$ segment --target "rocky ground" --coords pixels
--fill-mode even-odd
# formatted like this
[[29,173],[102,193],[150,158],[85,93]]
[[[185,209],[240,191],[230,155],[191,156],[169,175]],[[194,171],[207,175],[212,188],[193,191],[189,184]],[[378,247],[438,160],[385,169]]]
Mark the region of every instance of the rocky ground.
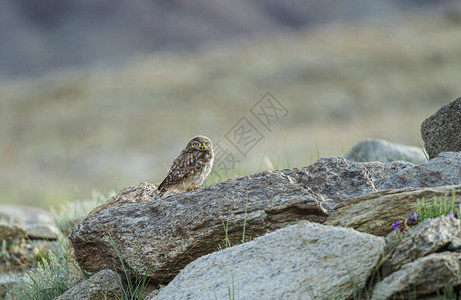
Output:
[[[422,123],[421,132],[427,151],[378,140],[366,140],[353,147],[344,158],[338,157],[322,158],[307,167],[263,172],[227,180],[196,190],[157,199],[154,192],[157,185],[146,183],[124,188],[121,192],[93,210],[84,218],[76,220],[68,238],[66,287],[57,299],[124,299],[137,293],[145,299],[220,299],[229,298],[252,299],[434,299],[438,297],[453,299],[458,296],[461,283],[461,230],[459,218],[461,211],[461,97],[445,105]],[[35,265],[30,255],[40,250],[40,241],[58,239],[61,235],[46,212],[4,208],[0,211],[5,218],[0,228],[2,243],[2,272],[11,273],[1,278],[2,293],[11,296],[14,285],[21,287],[15,274]],[[436,206],[444,213],[435,216]],[[53,241],[45,246],[52,247]]]

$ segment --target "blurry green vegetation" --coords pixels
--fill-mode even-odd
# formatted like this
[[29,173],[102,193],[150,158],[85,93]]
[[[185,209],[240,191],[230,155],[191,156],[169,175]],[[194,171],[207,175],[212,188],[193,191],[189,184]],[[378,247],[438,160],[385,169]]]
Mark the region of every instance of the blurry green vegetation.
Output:
[[[272,36],[268,39],[239,40],[204,48],[199,51],[174,54],[160,53],[145,57],[137,57],[123,66],[98,67],[82,70],[68,70],[31,80],[20,80],[2,83],[2,95],[0,103],[0,202],[25,203],[45,206],[75,199],[75,186],[84,198],[94,188],[107,192],[144,181],[155,182],[162,180],[174,158],[192,135],[203,134],[226,145],[225,133],[244,115],[266,136],[247,156],[246,171],[258,170],[263,156],[275,157],[285,149],[289,149],[290,167],[304,166],[320,153],[324,156],[341,155],[361,139],[372,137],[410,145],[420,145],[420,123],[444,104],[461,95],[461,24],[447,20],[440,15],[403,16],[390,24],[382,22],[330,26],[283,36]],[[248,111],[267,91],[271,91],[289,111],[289,116],[275,121],[271,131],[266,130]],[[227,144],[228,148],[238,155],[237,151]]]
[[110,192],[106,195],[93,191],[91,198],[82,200],[78,199],[71,201],[66,201],[59,204],[58,208],[51,208],[55,219],[55,223],[58,229],[66,236],[70,233],[71,229],[87,216],[89,212],[98,206],[106,202],[110,198],[116,195],[114,191]]
[[452,214],[453,219],[455,217],[459,218],[461,215],[461,206],[457,207],[455,201],[457,197],[454,189],[450,198],[447,194],[444,198],[440,198],[434,197],[432,204],[430,201],[423,198],[417,202],[417,210],[416,212],[419,216],[419,223],[425,220],[439,217],[439,216]]
[[8,299],[23,299],[44,300],[53,299],[65,292],[69,287],[69,271],[68,266],[69,258],[67,254],[67,240],[65,238],[59,241],[59,247],[55,253],[50,251],[40,261],[37,268],[27,271],[21,279],[19,284],[12,285],[9,290],[10,295],[5,298]]

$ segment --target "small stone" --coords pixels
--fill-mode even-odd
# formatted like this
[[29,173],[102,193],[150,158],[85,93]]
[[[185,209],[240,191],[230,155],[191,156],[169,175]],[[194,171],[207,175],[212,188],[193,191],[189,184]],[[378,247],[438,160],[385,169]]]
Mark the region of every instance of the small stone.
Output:
[[27,236],[31,239],[57,240],[59,235],[60,235],[59,229],[55,226],[50,224],[25,224],[21,226],[26,230],[27,234]]
[[386,162],[399,161],[399,160],[411,162],[417,164],[427,161],[424,150],[415,146],[411,146],[388,142],[388,141],[377,139],[367,139],[361,141],[351,148],[352,149],[346,153],[345,158],[353,161],[362,162],[368,162],[375,161]]
[[49,212],[41,208],[32,206],[16,205],[0,205],[0,219],[3,219],[10,223],[13,223],[20,226],[24,224],[54,224],[53,218]]
[[123,288],[121,284],[121,277],[115,272],[111,270],[102,270],[86,280],[73,287],[55,299],[58,300],[73,300],[77,299],[82,300],[111,300],[122,299],[123,293]]
[[461,239],[459,237],[455,237],[450,243],[448,246],[448,250],[451,251],[457,252],[461,252]]

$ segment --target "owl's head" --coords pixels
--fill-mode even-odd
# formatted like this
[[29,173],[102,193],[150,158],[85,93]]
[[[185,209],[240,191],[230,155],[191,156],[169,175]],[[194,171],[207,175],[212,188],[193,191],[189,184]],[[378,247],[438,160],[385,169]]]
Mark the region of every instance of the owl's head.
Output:
[[208,151],[211,149],[212,145],[212,143],[210,139],[204,136],[200,136],[200,135],[192,138],[188,143],[187,148],[190,149],[201,151]]

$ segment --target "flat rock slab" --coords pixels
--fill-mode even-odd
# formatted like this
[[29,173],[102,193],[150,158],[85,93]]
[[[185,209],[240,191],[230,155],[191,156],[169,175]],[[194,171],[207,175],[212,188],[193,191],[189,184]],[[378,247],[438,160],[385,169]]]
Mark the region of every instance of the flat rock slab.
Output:
[[425,120],[421,126],[421,134],[424,141],[425,147],[430,157],[433,158],[437,156],[442,152],[448,152],[446,151],[457,152],[461,151],[461,98],[458,98],[441,107],[436,113]]
[[424,198],[427,203],[432,203],[434,197],[441,199],[451,196],[454,190],[455,194],[455,201],[457,205],[461,204],[461,184],[454,186],[446,186],[418,189],[413,188],[405,190],[386,190],[358,197],[338,206],[333,214],[330,215],[324,224],[328,225],[350,227],[360,231],[380,236],[384,236],[392,231],[391,223],[404,219],[411,213],[416,211],[417,205],[417,201]]
[[151,300],[182,299],[317,299],[329,299],[337,297],[346,298],[352,295],[354,290],[353,283],[357,284],[354,288],[362,288],[371,274],[384,250],[385,242],[383,238],[361,233],[351,229],[333,227],[307,222],[301,222],[258,238],[250,242],[223,250],[200,258],[185,267],[175,279],[164,288]]
[[12,223],[19,225],[28,224],[54,224],[54,220],[50,212],[38,207],[19,205],[0,205],[0,219],[5,219],[7,222]]
[[337,205],[349,201],[349,199],[379,191],[411,188],[434,187],[448,185],[461,185],[461,152],[446,152],[441,154],[436,158],[421,164],[415,165],[409,162],[399,161],[385,163],[373,162],[359,163],[336,157],[330,158],[323,158],[308,167],[281,171],[285,174],[295,179],[297,183],[312,190],[321,200],[322,206],[330,213],[334,211]]
[[33,239],[34,239],[57,240],[60,234],[59,230],[56,226],[48,224],[25,224],[21,226],[26,230],[28,238]]
[[446,185],[457,185],[461,184],[461,152],[443,152],[438,156],[425,163],[417,165],[410,166],[389,174],[386,177],[382,183],[378,185],[377,190],[391,189],[398,189],[414,187],[434,187]]
[[433,293],[446,286],[456,286],[461,284],[461,253],[446,252],[436,253],[420,258],[413,262],[405,265],[398,271],[380,281],[375,287],[373,293],[372,300],[401,299],[420,299],[421,296]]
[[37,239],[56,240],[59,234],[59,231],[50,212],[40,208],[31,206],[15,205],[0,205],[0,219],[3,219],[10,224],[17,225],[25,230],[29,239]]

